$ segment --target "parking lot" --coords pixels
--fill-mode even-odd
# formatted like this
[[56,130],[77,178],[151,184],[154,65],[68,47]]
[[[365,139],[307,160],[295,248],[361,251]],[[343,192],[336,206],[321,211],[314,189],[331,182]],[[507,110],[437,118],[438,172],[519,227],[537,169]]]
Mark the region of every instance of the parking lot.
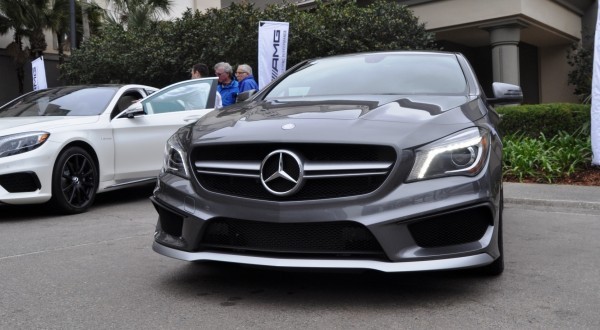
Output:
[[600,329],[600,255],[600,211],[592,208],[575,208],[564,203],[554,206],[521,203],[509,198],[505,210],[505,238],[506,270],[500,277],[486,278],[467,272],[392,274],[372,272],[337,272],[264,269],[212,263],[193,264],[160,256],[151,250],[156,214],[148,198],[151,188],[118,191],[101,195],[88,213],[71,216],[50,215],[40,207],[0,207],[0,329],[107,329],[134,328],[157,329],[296,329],[300,328],[337,329],[463,328],[470,329],[493,328]]

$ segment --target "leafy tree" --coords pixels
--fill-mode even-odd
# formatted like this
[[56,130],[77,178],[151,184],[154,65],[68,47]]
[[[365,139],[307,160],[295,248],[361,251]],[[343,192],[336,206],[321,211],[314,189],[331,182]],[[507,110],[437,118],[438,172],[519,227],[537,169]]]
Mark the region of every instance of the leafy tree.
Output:
[[590,102],[592,84],[593,60],[593,50],[589,47],[585,47],[579,43],[574,43],[571,47],[567,55],[567,59],[568,63],[572,68],[568,75],[568,84],[575,86],[574,94],[578,96],[585,104]]
[[435,49],[433,34],[426,32],[425,28],[407,7],[390,0],[379,0],[366,6],[360,6],[354,0],[334,0],[326,2],[317,1],[311,10],[300,10],[296,5],[287,3],[269,6],[263,10],[259,10],[251,3],[232,4],[225,9],[209,9],[203,12],[187,10],[180,19],[127,28],[112,24],[107,26],[72,53],[70,61],[63,66],[63,75],[72,83],[136,82],[161,87],[174,82],[189,78],[189,71],[194,63],[203,62],[210,66],[222,61],[235,65],[245,63],[257,68],[258,25],[260,21],[286,21],[290,23],[288,51],[288,68],[308,58],[352,52],[409,49]]
[[309,11],[301,11],[294,5],[286,7],[287,11],[282,11],[275,5],[268,7],[265,11],[266,20],[281,20],[290,22],[288,65],[293,65],[307,58],[355,52],[372,51],[422,49],[431,49],[436,48],[434,35],[426,31],[424,23],[420,23],[409,8],[392,0],[379,0],[363,7],[359,6],[355,0],[334,0],[325,2],[317,0],[314,8]]

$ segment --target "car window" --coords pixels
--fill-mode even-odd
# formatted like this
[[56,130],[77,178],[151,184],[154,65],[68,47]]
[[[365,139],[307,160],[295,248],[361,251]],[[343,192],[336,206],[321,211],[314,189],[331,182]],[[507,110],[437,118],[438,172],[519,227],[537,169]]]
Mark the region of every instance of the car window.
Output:
[[126,109],[133,104],[141,100],[144,96],[137,90],[128,90],[121,95],[111,113],[111,119]]
[[96,87],[73,87],[52,88],[30,93],[7,104],[0,108],[0,117],[53,116],[80,116],[99,115],[104,111],[118,89],[117,87],[108,86]]
[[467,90],[467,83],[463,72],[455,56],[451,54],[392,54],[382,53],[380,54],[359,55],[329,59],[319,59],[308,63],[289,75],[279,83],[266,95],[266,99],[289,97],[340,95],[373,94],[464,94]]
[[153,114],[169,112],[175,112],[180,111],[205,109],[213,106],[214,102],[214,94],[211,101],[211,93],[217,93],[213,85],[214,79],[207,80],[191,80],[187,83],[183,84],[179,84],[170,88],[156,92],[150,97],[143,102],[144,108],[147,114]]

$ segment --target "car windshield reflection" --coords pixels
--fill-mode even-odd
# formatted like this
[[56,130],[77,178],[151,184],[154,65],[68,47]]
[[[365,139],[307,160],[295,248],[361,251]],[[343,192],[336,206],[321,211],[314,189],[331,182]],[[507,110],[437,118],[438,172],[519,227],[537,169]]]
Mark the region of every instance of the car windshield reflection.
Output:
[[330,59],[318,59],[307,63],[290,74],[272,89],[265,98],[270,99],[279,99],[287,97],[304,97],[315,96],[380,94],[399,95],[413,95],[417,94],[434,95],[464,95],[467,91],[467,83],[460,66],[453,54],[433,54],[429,55],[421,54],[408,55],[388,54],[366,54]]
[[110,101],[118,90],[118,87],[111,87],[107,86],[91,88],[89,86],[84,89],[80,87],[67,87],[56,90],[45,90],[31,93],[27,96],[9,103],[0,109],[0,117],[21,117],[44,116],[89,116],[98,115],[103,112]]

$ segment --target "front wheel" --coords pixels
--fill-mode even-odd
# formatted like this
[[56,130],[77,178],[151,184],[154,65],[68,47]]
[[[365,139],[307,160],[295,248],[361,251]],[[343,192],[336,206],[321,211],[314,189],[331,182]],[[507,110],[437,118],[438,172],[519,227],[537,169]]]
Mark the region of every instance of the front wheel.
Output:
[[81,147],[70,147],[62,152],[57,159],[54,167],[52,179],[52,197],[50,203],[55,209],[67,214],[73,214],[85,212],[90,207],[94,200],[99,182],[99,177],[95,162],[89,153]]

